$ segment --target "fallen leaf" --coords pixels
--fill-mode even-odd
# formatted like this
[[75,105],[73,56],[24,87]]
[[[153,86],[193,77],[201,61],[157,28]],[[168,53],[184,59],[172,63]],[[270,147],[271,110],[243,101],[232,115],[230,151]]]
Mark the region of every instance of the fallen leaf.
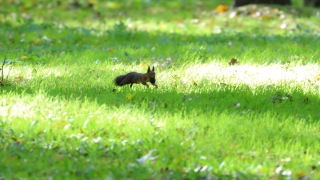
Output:
[[22,144],[24,142],[22,141],[24,140],[20,139],[16,141],[18,142],[16,143]]
[[304,178],[306,175],[304,172],[301,172],[296,175],[300,178],[298,179],[300,179]]
[[126,97],[127,99],[128,100],[132,100],[134,96],[135,95],[133,95],[129,93],[129,95],[128,93]]
[[229,65],[234,65],[239,62],[236,60],[238,59],[232,58],[229,63]]
[[23,82],[24,78],[21,76],[17,77],[14,79],[18,82]]
[[226,5],[218,5],[215,10],[217,11],[215,12],[222,13],[228,11],[229,7]]
[[150,152],[138,159],[136,159],[137,162],[141,164],[143,164],[147,161],[149,160],[152,161],[156,159],[158,157],[152,156],[152,152],[156,150],[151,150]]
[[281,29],[285,29],[287,26],[287,24],[285,23],[281,24],[280,27]]
[[21,58],[21,60],[25,60],[29,57],[27,56],[21,56],[20,60]]
[[110,46],[107,50],[107,51],[112,52],[115,50],[111,47]]
[[185,170],[182,168],[178,168],[178,169],[180,172],[181,173],[185,173]]

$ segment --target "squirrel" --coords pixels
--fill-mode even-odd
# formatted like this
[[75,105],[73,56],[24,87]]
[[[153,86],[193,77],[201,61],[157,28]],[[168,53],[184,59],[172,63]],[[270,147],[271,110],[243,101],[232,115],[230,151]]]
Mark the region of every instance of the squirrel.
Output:
[[119,86],[130,84],[130,88],[132,88],[132,85],[141,83],[149,88],[149,85],[146,83],[149,82],[154,86],[157,88],[155,76],[156,74],[154,70],[154,65],[150,71],[150,66],[148,66],[148,68],[147,73],[143,74],[144,73],[131,72],[124,75],[117,76],[114,80],[115,84]]

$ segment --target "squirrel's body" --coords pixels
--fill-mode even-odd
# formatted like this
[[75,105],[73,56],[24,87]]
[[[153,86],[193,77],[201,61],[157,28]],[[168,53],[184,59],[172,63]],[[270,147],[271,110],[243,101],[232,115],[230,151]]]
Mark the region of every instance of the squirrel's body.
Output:
[[119,86],[124,86],[122,85],[130,84],[130,86],[131,88],[133,84],[139,84],[141,83],[146,86],[148,87],[150,86],[146,83],[149,82],[156,87],[159,87],[154,83],[156,82],[155,77],[154,66],[151,71],[149,66],[148,69],[147,73],[143,74],[144,73],[131,72],[127,74],[118,76],[115,79],[115,84]]

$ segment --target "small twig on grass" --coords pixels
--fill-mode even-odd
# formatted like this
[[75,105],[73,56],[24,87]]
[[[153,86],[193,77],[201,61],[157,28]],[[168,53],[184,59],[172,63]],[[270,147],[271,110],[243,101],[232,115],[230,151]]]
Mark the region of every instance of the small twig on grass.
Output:
[[[5,56],[2,62],[0,70],[1,70],[1,80],[0,85],[3,86],[4,84],[4,65],[6,64],[7,56],[11,46],[10,45],[6,52]],[[7,79],[9,75],[9,74],[8,72]]]

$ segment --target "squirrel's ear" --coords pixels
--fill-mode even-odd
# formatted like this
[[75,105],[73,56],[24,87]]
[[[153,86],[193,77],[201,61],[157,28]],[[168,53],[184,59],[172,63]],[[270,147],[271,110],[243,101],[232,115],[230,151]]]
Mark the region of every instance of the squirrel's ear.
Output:
[[148,66],[148,68],[147,72],[150,72],[150,66]]
[[152,68],[152,71],[154,71],[154,65]]

